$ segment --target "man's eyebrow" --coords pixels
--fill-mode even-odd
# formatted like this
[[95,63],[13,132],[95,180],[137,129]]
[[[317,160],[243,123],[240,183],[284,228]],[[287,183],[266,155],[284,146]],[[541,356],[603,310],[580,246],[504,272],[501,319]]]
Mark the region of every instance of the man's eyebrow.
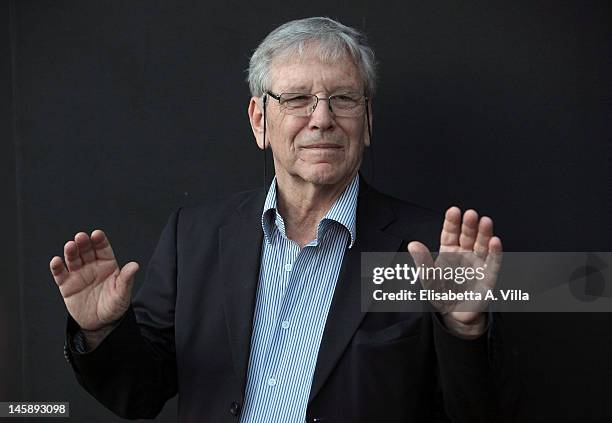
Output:
[[281,88],[280,92],[283,93],[307,93],[310,91],[308,87],[302,85],[300,86],[293,86],[289,85],[282,88]]
[[332,92],[337,92],[341,91],[348,92],[359,92],[360,90],[360,88],[358,87],[346,85],[342,85],[344,86],[339,86],[333,89]]
[[[302,85],[298,86],[294,86],[288,85],[290,86],[281,87],[280,93],[310,93],[311,90],[307,87]],[[347,85],[342,85],[334,88],[329,92],[333,94],[340,92],[360,92],[360,88],[355,86]]]

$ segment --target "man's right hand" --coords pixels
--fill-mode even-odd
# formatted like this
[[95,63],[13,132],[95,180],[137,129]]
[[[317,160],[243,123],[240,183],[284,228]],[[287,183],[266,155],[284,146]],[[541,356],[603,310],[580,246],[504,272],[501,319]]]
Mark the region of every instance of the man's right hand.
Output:
[[139,268],[138,262],[129,262],[120,270],[108,239],[102,230],[94,230],[90,236],[83,232],[77,233],[73,240],[67,242],[64,247],[65,266],[61,258],[57,256],[53,257],[50,263],[51,272],[64,300],[69,313],[85,332],[104,332],[110,329],[123,315],[130,305],[131,293],[134,277]]

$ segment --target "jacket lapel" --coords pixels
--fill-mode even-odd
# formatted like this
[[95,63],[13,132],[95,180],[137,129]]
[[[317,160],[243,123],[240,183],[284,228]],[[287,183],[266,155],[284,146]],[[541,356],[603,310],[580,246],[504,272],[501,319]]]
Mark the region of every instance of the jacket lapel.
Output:
[[361,179],[357,213],[357,239],[353,247],[346,252],[324,331],[318,357],[309,399],[310,403],[318,393],[346,348],[365,315],[361,310],[361,252],[376,251],[398,251],[402,243],[402,239],[382,231],[396,218],[387,202]]
[[261,192],[245,200],[230,219],[230,222],[219,229],[219,244],[221,275],[224,286],[224,307],[233,362],[236,375],[240,384],[241,392],[245,390],[252,326],[260,264],[261,247],[263,236],[261,224],[261,214],[266,193]]

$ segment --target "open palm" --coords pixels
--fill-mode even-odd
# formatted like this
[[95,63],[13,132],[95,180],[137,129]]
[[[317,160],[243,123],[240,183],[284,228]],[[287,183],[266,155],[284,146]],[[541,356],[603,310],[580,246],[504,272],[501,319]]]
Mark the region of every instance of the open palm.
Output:
[[[495,287],[501,263],[502,249],[501,240],[493,234],[493,220],[487,216],[480,218],[475,210],[467,210],[462,217],[461,210],[457,207],[451,207],[446,212],[440,239],[440,253],[434,262],[428,247],[421,243],[413,240],[408,246],[408,250],[411,254],[417,266],[424,265],[428,267],[459,267],[476,269],[477,267],[484,268],[484,278],[471,281],[469,287],[462,287],[458,281],[446,281],[447,286],[440,286],[445,281],[433,281],[439,284],[435,289],[440,290],[457,288],[461,291],[467,290],[483,294],[488,290]],[[455,302],[433,304],[439,311],[451,318],[459,324],[468,325],[482,317],[482,312],[486,307],[486,301],[478,303],[471,302],[467,303]]]
[[139,267],[137,263],[133,262],[128,263],[120,270],[109,241],[102,230],[94,230],[90,236],[83,232],[77,233],[73,240],[67,242],[64,247],[64,261],[58,256],[53,257],[50,263],[51,272],[64,300],[69,313],[82,329],[94,331],[111,325],[119,319],[129,307],[132,287],[134,276]]

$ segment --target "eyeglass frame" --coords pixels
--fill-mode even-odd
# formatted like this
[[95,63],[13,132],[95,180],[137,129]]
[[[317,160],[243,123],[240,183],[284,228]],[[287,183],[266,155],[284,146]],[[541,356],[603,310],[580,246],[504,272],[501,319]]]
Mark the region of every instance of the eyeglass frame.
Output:
[[[300,117],[307,117],[312,115],[316,109],[320,100],[327,101],[328,105],[329,111],[335,115],[338,116],[334,111],[331,104],[332,98],[340,96],[344,94],[333,94],[327,97],[318,97],[317,95],[308,93],[289,92],[285,92],[278,94],[276,94],[270,91],[264,91],[264,94],[269,96],[279,102],[280,106],[281,97],[286,94],[304,95],[305,96],[314,97],[316,100],[313,107],[309,107],[310,112],[305,115],[293,115]],[[364,93],[359,99],[359,100],[363,99],[365,107],[365,114],[368,115],[368,106],[369,98],[365,92]],[[359,115],[353,116],[339,116],[342,117],[358,117]],[[265,96],[264,98],[264,105],[265,103]],[[360,102],[357,106],[361,105]]]

